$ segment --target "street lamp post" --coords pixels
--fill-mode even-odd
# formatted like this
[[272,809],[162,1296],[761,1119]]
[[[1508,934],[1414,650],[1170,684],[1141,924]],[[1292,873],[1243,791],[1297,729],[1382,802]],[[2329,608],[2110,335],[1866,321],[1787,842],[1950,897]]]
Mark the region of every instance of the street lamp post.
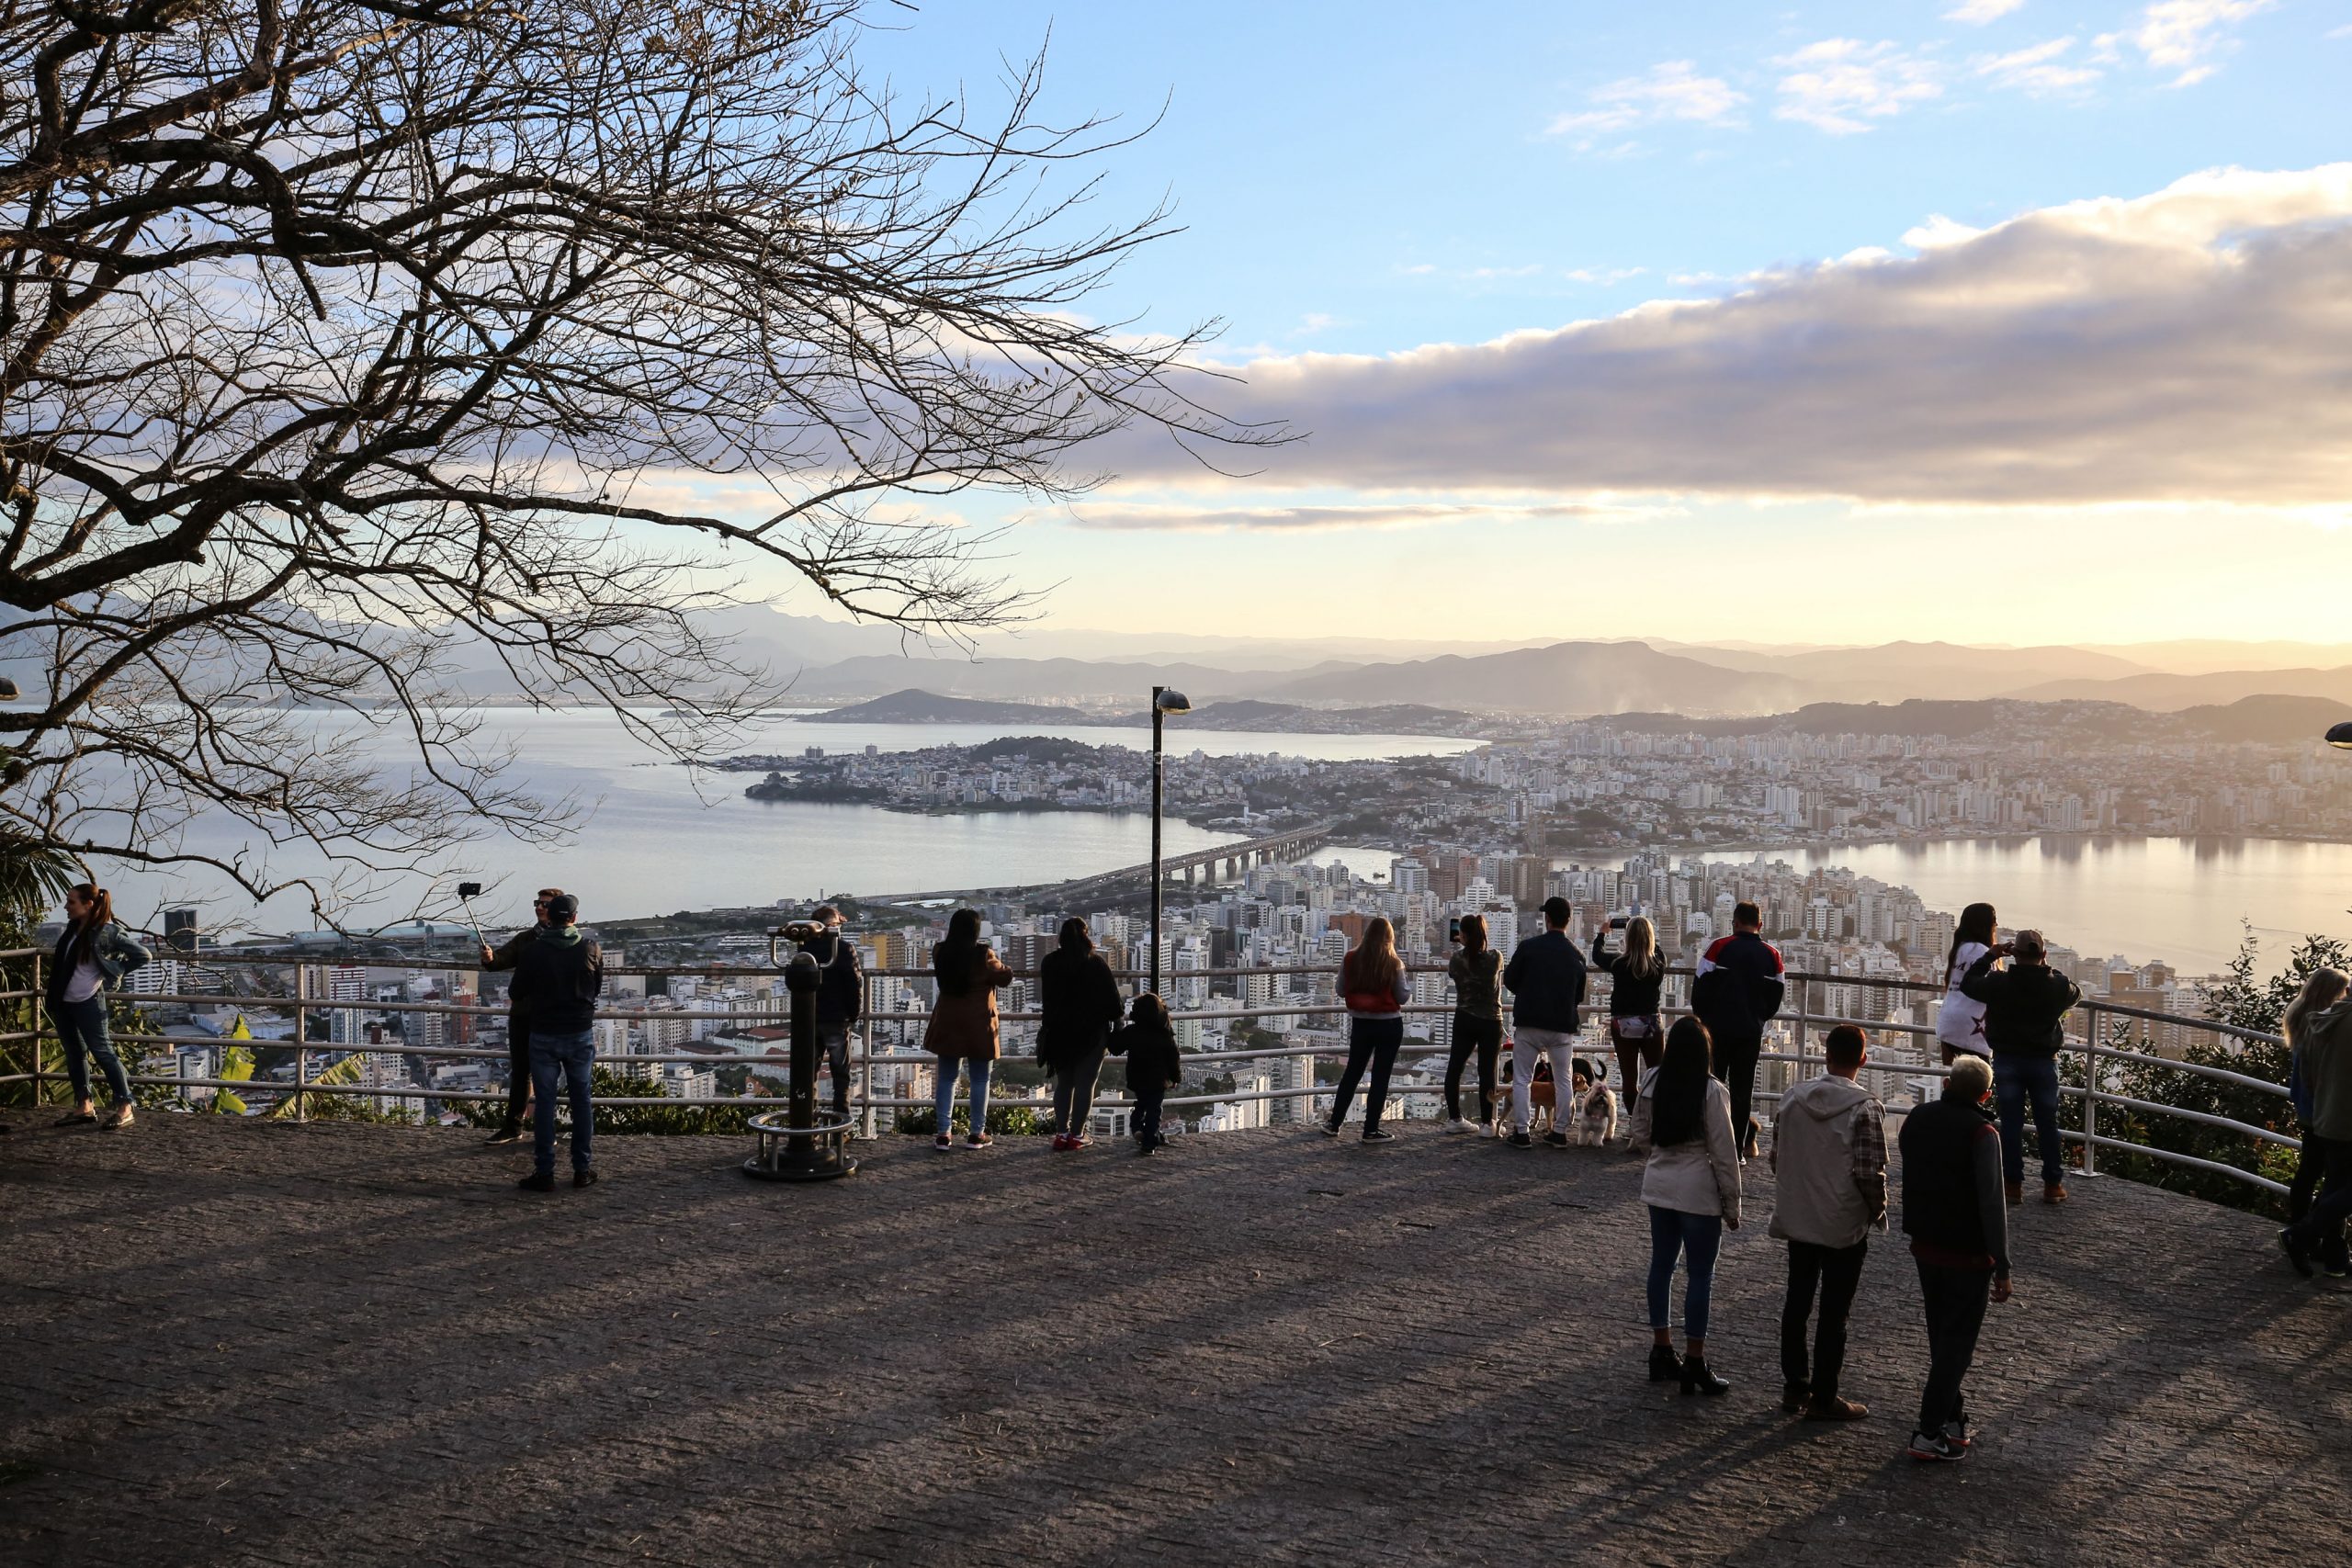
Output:
[[1182,694],[1157,684],[1152,688],[1151,862],[1148,942],[1148,989],[1157,996],[1161,986],[1160,940],[1163,903],[1161,822],[1163,793],[1163,726],[1165,715],[1190,712],[1190,703]]

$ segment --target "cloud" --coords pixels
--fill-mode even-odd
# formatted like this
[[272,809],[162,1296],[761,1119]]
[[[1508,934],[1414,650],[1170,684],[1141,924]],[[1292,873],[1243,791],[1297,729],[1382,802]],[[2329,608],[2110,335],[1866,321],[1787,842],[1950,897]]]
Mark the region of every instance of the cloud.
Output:
[[2020,8],[2026,0],[1964,0],[1957,7],[1944,14],[1945,19],[1980,26],[1992,22]]
[[1642,126],[1672,121],[1728,128],[1739,124],[1738,111],[1747,99],[1722,78],[1700,75],[1690,61],[1671,61],[1656,65],[1646,75],[1624,78],[1597,88],[1589,95],[1589,108],[1558,115],[1545,127],[1545,135],[1577,138],[1579,150],[1589,150],[1605,138]]
[[2004,54],[1978,56],[1971,62],[1977,74],[2000,86],[2024,91],[2040,96],[2079,91],[2099,82],[2102,73],[2093,65],[2072,63],[2065,58],[2078,40],[2065,36]]
[[1806,124],[1833,134],[1854,134],[1872,130],[1871,121],[1893,117],[1916,105],[1940,96],[1942,90],[1930,63],[1906,53],[1891,42],[1865,43],[1849,38],[1819,40],[1772,62],[1791,72],[1780,81],[1776,117]]
[[1071,509],[1071,521],[1080,528],[1101,531],[1201,532],[1293,532],[1345,529],[1408,527],[1471,522],[1501,523],[1544,520],[1634,521],[1662,514],[1661,509],[1587,502],[1511,505],[1446,502],[1366,502],[1351,504],[1276,505],[1206,508],[1181,503],[1140,503]]
[[[2277,507],[2341,504],[2352,483],[2352,163],[2301,172],[2209,171],[2138,199],[2102,198],[2041,209],[1978,231],[1935,220],[1913,233],[1935,243],[1918,254],[1821,264],[1767,276],[1722,299],[1654,302],[1616,316],[1472,344],[1432,344],[1387,356],[1307,355],[1252,363],[1219,405],[1237,418],[1287,420],[1307,438],[1254,457],[1258,490],[1346,489],[1414,492],[1834,497],[1884,503],[2055,504],[2220,502]],[[1198,476],[1189,457],[1140,437],[1104,457],[1129,481]]]
[[2171,85],[2185,88],[2205,79],[2220,69],[2211,57],[2236,45],[2229,31],[2238,24],[2274,6],[2275,0],[2161,0],[2145,7],[2138,25],[2121,35],[2139,50],[2151,67],[2177,73]]

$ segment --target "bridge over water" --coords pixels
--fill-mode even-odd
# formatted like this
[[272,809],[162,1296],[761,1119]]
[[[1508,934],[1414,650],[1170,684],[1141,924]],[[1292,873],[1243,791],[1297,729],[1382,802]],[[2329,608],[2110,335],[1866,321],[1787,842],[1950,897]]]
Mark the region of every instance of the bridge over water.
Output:
[[60,1568],[269,1564],[1082,1564],[1640,1562],[1774,1564],[2296,1563],[2335,1555],[2352,1488],[2352,1295],[2291,1276],[2256,1217],[2109,1177],[2080,1183],[2072,1206],[2017,1211],[2018,1300],[1992,1311],[1970,1393],[1981,1442],[1964,1464],[1920,1468],[1900,1455],[1926,1359],[1914,1276],[1898,1240],[1874,1241],[1856,1312],[1847,1391],[1873,1407],[1857,1426],[1813,1427],[1780,1416],[1774,1348],[1783,1262],[1764,1232],[1770,1173],[1751,1165],[1747,1224],[1725,1239],[1710,1357],[1736,1382],[1725,1399],[1689,1400],[1643,1381],[1640,1280],[1647,1247],[1634,1161],[1615,1152],[1513,1150],[1412,1123],[1383,1148],[1275,1131],[1191,1136],[1150,1161],[1112,1146],[1057,1156],[1036,1138],[940,1157],[914,1139],[863,1144],[855,1178],[808,1190],[743,1180],[741,1139],[607,1137],[599,1188],[526,1196],[511,1187],[528,1156],[440,1131],[148,1115],[128,1134],[52,1129],[19,1110],[0,1146],[0,1327],[10,1359],[0,1412],[0,1561]]
[[[1186,885],[1237,880],[1252,866],[1261,863],[1297,860],[1329,842],[1335,824],[1329,822],[1161,858],[1165,874]],[[1027,885],[861,896],[862,901],[873,903],[915,903],[976,900],[1016,897],[1066,906],[1117,893],[1130,883],[1148,892],[1151,865],[1147,862],[1056,885]]]

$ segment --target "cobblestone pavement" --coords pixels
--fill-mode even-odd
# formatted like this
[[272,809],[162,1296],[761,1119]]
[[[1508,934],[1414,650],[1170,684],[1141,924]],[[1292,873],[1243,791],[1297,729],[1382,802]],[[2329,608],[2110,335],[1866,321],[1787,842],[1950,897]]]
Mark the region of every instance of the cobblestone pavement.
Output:
[[18,1111],[0,1150],[6,1393],[0,1406],[0,1560],[9,1564],[444,1563],[1524,1563],[1532,1561],[1863,1564],[2336,1561],[2352,1482],[2352,1297],[2290,1274],[2256,1218],[2112,1179],[2083,1182],[2072,1207],[2019,1213],[2018,1302],[1993,1311],[1970,1393],[1983,1438],[1964,1464],[1919,1467],[1901,1455],[1925,1360],[1915,1280],[1898,1240],[1874,1245],[1859,1304],[1847,1390],[1874,1406],[1870,1421],[1831,1429],[1781,1416],[1774,1345],[1782,1268],[1763,1168],[1719,1271],[1713,1359],[1736,1383],[1724,1400],[1684,1399],[1643,1380],[1645,1227],[1631,1159],[1589,1150],[1522,1152],[1415,1125],[1385,1148],[1284,1131],[1195,1137],[1148,1161],[1118,1145],[1058,1156],[1036,1139],[942,1156],[912,1140],[885,1140],[850,1180],[797,1189],[745,1180],[742,1139],[610,1137],[599,1188],[530,1196],[510,1186],[527,1160],[459,1133],[149,1117],[130,1136],[49,1129]]

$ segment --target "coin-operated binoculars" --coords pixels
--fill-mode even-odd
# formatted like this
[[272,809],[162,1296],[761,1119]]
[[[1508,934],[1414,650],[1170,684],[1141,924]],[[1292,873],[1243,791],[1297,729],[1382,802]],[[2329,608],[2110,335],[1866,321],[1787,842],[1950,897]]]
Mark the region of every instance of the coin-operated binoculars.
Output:
[[801,951],[784,960],[784,943],[803,944],[826,928],[798,920],[770,932],[770,962],[781,964],[790,1001],[790,1079],[786,1111],[761,1113],[750,1121],[756,1141],[754,1152],[743,1164],[745,1174],[761,1179],[800,1181],[829,1179],[852,1174],[856,1168],[847,1150],[854,1122],[820,1122],[817,1117],[816,1080],[820,1058],[815,1003],[822,975],[814,958]]

